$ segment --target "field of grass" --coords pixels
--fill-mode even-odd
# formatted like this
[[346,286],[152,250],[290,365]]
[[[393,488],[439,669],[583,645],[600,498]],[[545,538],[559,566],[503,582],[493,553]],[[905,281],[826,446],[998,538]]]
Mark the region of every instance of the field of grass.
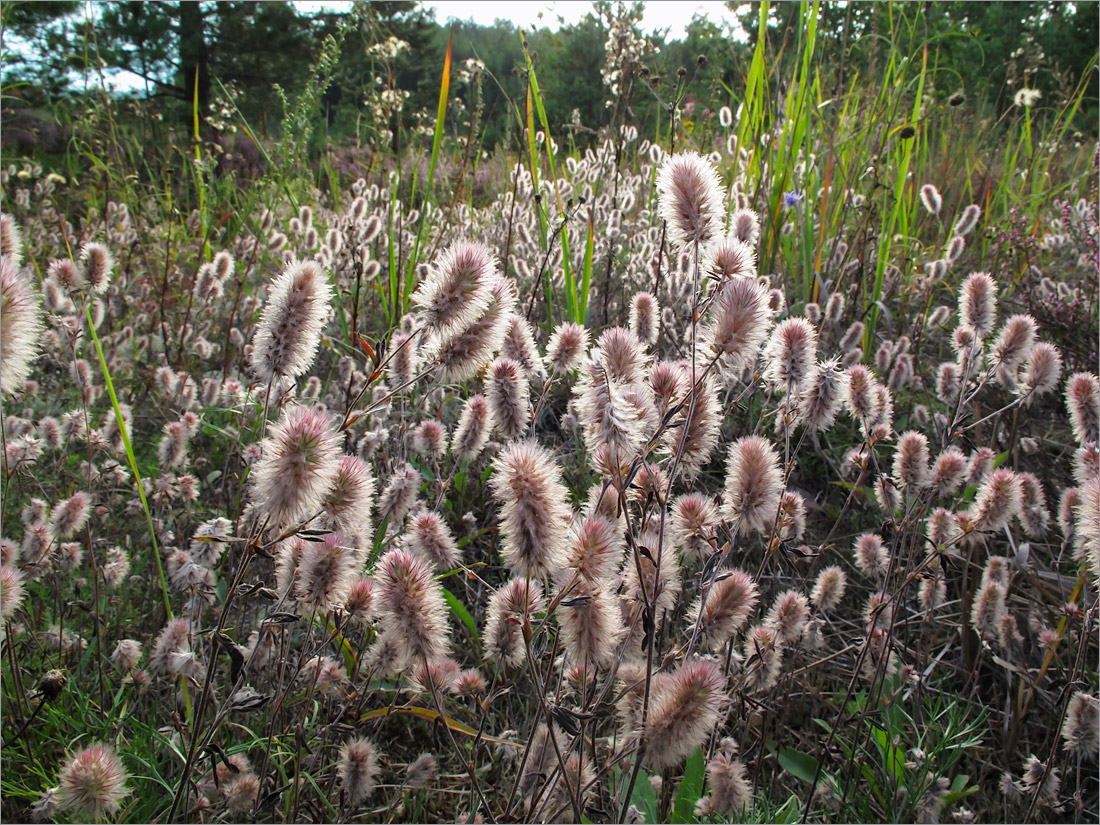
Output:
[[761,39],[731,104],[685,113],[691,70],[669,88],[665,119],[646,135],[614,97],[591,145],[558,139],[541,102],[537,60],[527,55],[528,99],[516,101],[516,141],[483,157],[476,136],[443,129],[457,66],[441,65],[437,127],[393,154],[309,150],[311,121],[332,53],[321,54],[316,83],[290,100],[281,139],[265,140],[231,107],[222,119],[257,167],[201,136],[159,123],[144,109],[90,91],[64,155],[3,157],[2,186],[2,801],[3,820],[157,822],[1095,822],[1100,814],[1097,598],[1100,579],[1100,427],[1097,142],[1079,132],[1096,71],[1060,99],[1024,100],[1000,116],[937,88],[936,49],[899,23],[874,84],[852,72],[838,93],[815,49],[817,4],[807,4],[781,63]]

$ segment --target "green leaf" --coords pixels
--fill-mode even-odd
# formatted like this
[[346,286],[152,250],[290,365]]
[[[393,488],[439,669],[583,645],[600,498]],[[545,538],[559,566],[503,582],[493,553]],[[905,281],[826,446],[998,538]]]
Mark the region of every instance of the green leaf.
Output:
[[444,598],[454,615],[467,628],[476,647],[480,650],[480,642],[475,621],[467,609],[458,599],[455,595],[445,588],[441,588]]
[[685,768],[685,772],[676,794],[671,823],[693,823],[697,821],[694,814],[696,801],[702,796],[704,771],[704,761],[701,748],[697,747],[688,759]]
[[644,814],[644,822],[660,822],[656,796],[652,784],[647,776],[643,774],[637,779],[630,802]]
[[797,778],[812,784],[817,774],[818,762],[814,757],[789,747],[779,748],[777,755],[779,764],[787,771]]

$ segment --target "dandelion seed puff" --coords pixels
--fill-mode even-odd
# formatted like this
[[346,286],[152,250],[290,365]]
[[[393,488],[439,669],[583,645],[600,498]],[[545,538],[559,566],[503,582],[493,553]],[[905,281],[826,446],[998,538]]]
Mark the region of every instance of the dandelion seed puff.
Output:
[[716,237],[720,231],[724,210],[721,185],[717,171],[705,158],[693,151],[669,156],[659,169],[657,177],[658,199],[660,214],[668,223],[670,240],[676,245],[686,247],[696,243],[704,244]]
[[973,330],[978,338],[984,339],[991,334],[996,320],[997,299],[996,301],[997,284],[988,272],[976,272],[970,274],[961,286],[959,302],[959,323]]
[[622,530],[610,519],[597,511],[579,518],[571,529],[571,535],[562,565],[554,574],[559,584],[563,586],[571,581],[575,575],[591,583],[608,580],[615,576],[622,564],[623,546]]
[[1061,731],[1064,750],[1069,753],[1077,753],[1095,760],[1100,752],[1100,701],[1096,698],[1078,690],[1071,698],[1067,706],[1066,715]]
[[728,455],[722,514],[730,523],[735,534],[758,532],[767,535],[770,531],[776,515],[783,480],[778,456],[770,443],[760,436],[749,436],[740,439],[731,446]]
[[1078,372],[1071,376],[1066,385],[1065,396],[1066,406],[1069,412],[1072,429],[1078,444],[1100,441],[1100,381],[1094,373]]
[[451,440],[451,452],[457,461],[470,461],[482,451],[490,436],[493,425],[492,411],[486,398],[481,395],[473,395],[466,401]]
[[758,596],[756,585],[751,576],[739,569],[734,569],[718,574],[704,602],[702,593],[688,610],[689,627],[698,627],[701,635],[710,642],[711,650],[719,650],[743,627],[757,604]]
[[772,312],[768,304],[768,293],[755,279],[747,277],[734,277],[719,285],[710,308],[710,323],[703,329],[702,337],[705,345],[713,357],[726,356],[732,361],[732,366],[736,368],[755,359],[757,353],[770,332]]
[[930,483],[939,495],[950,495],[957,491],[965,479],[968,461],[966,457],[958,447],[949,447],[937,457],[931,472]]
[[20,229],[14,217],[7,213],[0,213],[0,255],[10,259],[14,267],[21,267],[23,260],[23,243]]
[[706,246],[701,257],[700,268],[705,277],[721,282],[734,278],[743,277],[755,279],[756,271],[756,255],[753,246],[731,235],[713,241]]
[[958,220],[955,224],[952,230],[952,235],[964,236],[968,235],[976,226],[981,216],[981,210],[979,206],[975,204],[971,204],[966,207]]
[[631,332],[643,343],[651,346],[656,343],[660,327],[660,309],[655,297],[650,292],[638,292],[633,297],[630,310],[629,323]]
[[559,374],[564,374],[580,366],[589,346],[589,334],[586,328],[577,324],[567,322],[557,326],[552,334],[547,346],[547,360],[552,370]]
[[406,550],[391,550],[380,559],[375,570],[375,598],[382,632],[397,645],[401,659],[415,664],[425,659],[430,662],[448,655],[450,643],[446,606],[438,583],[434,578],[430,565],[417,555]]
[[85,816],[94,821],[100,821],[117,813],[121,808],[123,800],[131,793],[128,783],[128,775],[113,748],[108,745],[96,743],[75,754],[61,769],[58,776],[57,806],[62,810]]
[[839,362],[835,358],[817,365],[798,403],[798,418],[810,431],[823,431],[832,426],[843,405],[844,400],[848,393],[848,374],[840,369]]
[[373,793],[379,771],[379,754],[373,742],[369,738],[361,737],[347,741],[340,749],[337,772],[348,806],[354,810]]
[[414,505],[422,479],[421,474],[410,464],[406,463],[397,468],[390,477],[378,500],[378,512],[380,517],[388,520],[389,524],[394,526],[399,525]]
[[266,384],[280,378],[296,378],[308,372],[316,357],[321,335],[331,312],[332,290],[324,271],[317,262],[292,259],[281,274],[270,286],[252,343],[251,365],[256,375]]
[[99,243],[85,243],[81,250],[79,258],[84,275],[89,287],[94,293],[103,294],[109,286],[111,277],[115,262],[107,247]]
[[250,473],[252,484],[251,501],[258,514],[270,518],[273,527],[284,526],[316,514],[333,488],[340,468],[339,439],[327,414],[309,406],[287,408],[263,445],[263,456]]
[[900,487],[914,492],[928,485],[929,469],[929,453],[927,437],[916,431],[911,430],[904,433],[899,439],[893,462],[893,478]]
[[518,577],[512,579],[491,594],[488,605],[486,623],[483,632],[487,654],[511,666],[518,665],[527,656],[522,634],[523,623],[530,620],[543,606],[542,586],[537,582]]
[[878,579],[885,575],[889,565],[889,553],[882,540],[878,535],[871,533],[864,533],[857,538],[853,551],[856,567],[866,576]]
[[487,397],[497,429],[506,440],[513,440],[521,437],[527,432],[530,416],[530,400],[528,383],[525,372],[518,363],[508,358],[501,357],[495,360],[489,368],[487,380]]
[[1033,395],[1041,395],[1049,393],[1055,390],[1060,382],[1063,364],[1061,355],[1057,348],[1047,342],[1040,341],[1036,343],[1027,356],[1022,378],[1021,391]]
[[1013,374],[1026,361],[1035,343],[1037,332],[1037,325],[1032,315],[1018,314],[1012,316],[1005,322],[991,348],[989,355],[990,366],[1001,367]]
[[726,681],[720,666],[714,659],[697,657],[687,661],[652,690],[649,716],[644,733],[647,766],[657,771],[676,766],[704,741],[707,734],[717,725],[725,691]]
[[0,393],[10,394],[19,389],[30,374],[33,363],[38,354],[43,327],[41,301],[29,281],[18,269],[12,258],[5,255],[0,261]]
[[1003,529],[1013,517],[1019,513],[1022,506],[1022,486],[1020,480],[1012,470],[1001,468],[992,472],[984,479],[979,487],[972,506],[974,510],[974,522],[977,528],[984,532],[997,532]]
[[412,302],[421,309],[424,322],[441,337],[447,337],[468,328],[487,308],[492,297],[492,284],[498,273],[494,256],[483,244],[458,241],[442,251],[428,270],[427,277],[412,295]]
[[843,598],[847,584],[847,576],[839,566],[831,566],[821,571],[816,580],[810,596],[811,601],[819,611],[831,610],[837,606]]
[[747,209],[739,209],[733,213],[730,219],[731,235],[750,246],[755,248],[759,240],[759,217],[754,211]]
[[933,215],[938,215],[942,207],[942,197],[936,187],[931,184],[924,184],[920,190],[920,198],[923,205],[928,212]]
[[18,610],[25,596],[24,576],[20,570],[13,566],[5,564],[0,569],[0,617],[6,622],[10,620]]

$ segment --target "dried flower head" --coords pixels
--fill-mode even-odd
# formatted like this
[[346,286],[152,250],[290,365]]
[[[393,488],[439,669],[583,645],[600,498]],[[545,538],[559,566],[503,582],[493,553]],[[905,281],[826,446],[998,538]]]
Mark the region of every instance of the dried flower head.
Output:
[[881,538],[877,535],[872,533],[864,533],[858,537],[855,543],[853,552],[856,566],[864,574],[873,578],[882,578],[886,573],[889,563],[889,553]]
[[451,439],[451,453],[457,461],[469,461],[476,457],[484,448],[489,439],[493,425],[493,419],[491,409],[485,397],[481,395],[473,395],[466,401]]
[[899,439],[893,462],[893,478],[900,488],[915,492],[928,485],[929,475],[929,456],[928,439],[924,434],[911,430],[904,433]]
[[715,579],[705,597],[702,593],[688,610],[687,617],[691,625],[698,627],[699,633],[711,642],[711,649],[719,650],[742,628],[756,606],[758,595],[755,583],[750,575],[739,569],[721,572]]
[[430,565],[416,554],[403,550],[391,550],[380,559],[375,570],[375,598],[383,635],[397,645],[400,660],[411,663],[428,662],[446,656],[450,645],[446,607],[439,583],[435,580]]
[[340,748],[337,772],[348,806],[353,809],[357,807],[373,793],[379,771],[379,752],[371,739],[360,737],[348,741]]
[[567,504],[567,490],[562,484],[560,470],[550,453],[533,441],[509,443],[494,462],[494,472],[491,482],[494,495],[500,507],[500,528],[503,535],[505,562],[518,575],[545,576],[555,571],[561,564],[563,552],[568,545],[568,522],[571,512]]
[[428,270],[427,277],[412,295],[412,301],[421,309],[424,321],[435,333],[445,338],[466,329],[484,313],[492,298],[492,287],[497,274],[497,266],[492,254],[485,245],[460,240],[443,250]]
[[325,535],[321,541],[307,541],[302,549],[299,561],[296,585],[296,595],[300,604],[307,610],[316,610],[322,615],[344,605],[349,595],[359,567],[358,554],[345,536],[338,532]]
[[765,366],[764,377],[779,387],[797,386],[810,377],[817,363],[817,334],[815,329],[804,317],[789,318],[778,325],[773,332],[764,353]]
[[657,181],[660,214],[668,223],[670,238],[674,244],[684,247],[694,244],[704,244],[716,238],[720,232],[724,210],[720,180],[717,171],[707,159],[695,152],[686,152],[668,157],[659,169]]
[[316,357],[322,332],[331,312],[332,288],[324,271],[318,262],[292,259],[281,274],[270,286],[252,343],[251,364],[256,375],[266,384],[281,378],[296,378],[308,372]]
[[752,277],[731,277],[717,287],[710,309],[710,323],[703,329],[702,338],[712,357],[726,356],[735,368],[755,360],[758,351],[769,334],[772,312],[768,302],[767,291]]
[[580,366],[589,347],[589,334],[587,328],[577,324],[567,322],[561,324],[554,329],[547,346],[547,360],[552,370],[559,374],[564,374]]
[[660,308],[655,297],[650,292],[637,292],[632,299],[629,320],[630,331],[643,343],[649,345],[655,345],[660,329]]
[[41,301],[28,279],[18,268],[13,259],[5,255],[0,260],[0,393],[11,394],[20,388],[30,373],[32,364],[38,353],[43,327]]
[[410,515],[406,536],[409,548],[418,553],[431,563],[443,570],[451,570],[458,564],[460,552],[450,530],[439,513],[426,510],[421,510]]
[[977,337],[983,339],[991,334],[996,320],[996,302],[997,284],[988,272],[975,272],[968,276],[961,288],[959,302],[959,323],[975,332]]
[[390,525],[398,526],[415,504],[418,490],[422,481],[421,475],[409,462],[398,466],[390,477],[378,500],[378,512],[380,517],[388,520]]
[[543,598],[541,585],[528,579],[515,577],[493,592],[488,603],[486,624],[483,633],[487,654],[511,665],[517,665],[525,658],[526,651],[522,635],[524,622],[529,622],[534,614],[543,608]]
[[1074,435],[1079,444],[1100,441],[1100,379],[1093,373],[1079,372],[1071,376],[1066,385],[1065,398],[1066,406],[1069,412]]
[[821,571],[809,596],[811,601],[819,611],[829,610],[837,606],[843,598],[847,583],[847,576],[839,566],[831,566]]
[[62,810],[85,816],[94,821],[101,821],[121,810],[122,802],[132,791],[128,786],[128,775],[112,746],[96,743],[78,752],[61,768],[58,778],[57,806]]
[[721,667],[715,659],[696,657],[685,662],[675,671],[653,685],[648,719],[644,732],[646,747],[646,762],[654,771],[676,766],[704,741],[707,734],[716,725],[725,693],[726,680]]
[[85,279],[92,291],[98,294],[104,293],[109,286],[112,272],[115,262],[107,247],[99,243],[84,243],[79,258]]
[[1095,760],[1100,752],[1100,700],[1079,690],[1071,698],[1067,707],[1065,720],[1061,732],[1065,751],[1072,753],[1078,753]]
[[510,358],[499,357],[490,365],[487,378],[487,399],[497,428],[505,440],[512,440],[522,437],[527,431],[530,415],[530,398],[528,380],[525,372],[521,366]]
[[770,532],[776,518],[783,481],[778,456],[771,444],[765,438],[758,436],[750,436],[739,439],[731,446],[728,454],[722,513],[724,518],[730,522],[734,533],[760,532],[766,535]]

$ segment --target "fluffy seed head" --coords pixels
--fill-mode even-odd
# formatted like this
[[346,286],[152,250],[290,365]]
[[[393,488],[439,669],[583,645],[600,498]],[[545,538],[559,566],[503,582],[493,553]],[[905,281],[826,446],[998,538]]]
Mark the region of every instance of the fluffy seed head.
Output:
[[739,209],[733,213],[730,219],[731,235],[754,248],[759,240],[759,218],[755,211],[748,209]]
[[317,262],[292,259],[281,274],[270,286],[253,341],[251,364],[256,375],[265,383],[281,378],[296,378],[306,373],[314,362],[320,342],[320,337],[331,311],[332,289],[322,268]]
[[528,579],[515,577],[491,594],[488,605],[486,623],[483,633],[487,653],[509,665],[517,665],[525,658],[526,650],[522,635],[523,621],[530,621],[532,616],[543,608],[543,598],[541,584]]
[[811,592],[810,599],[819,611],[829,610],[837,606],[843,598],[847,583],[847,576],[839,566],[831,566],[821,571]]
[[797,386],[810,376],[817,363],[817,337],[816,330],[804,317],[789,318],[778,325],[772,334],[764,354],[766,366],[763,376],[779,387]]
[[904,433],[899,439],[893,462],[893,477],[898,486],[915,492],[927,485],[929,476],[929,455],[928,440],[926,436],[916,431],[911,430]]
[[51,511],[50,532],[55,541],[68,538],[83,527],[87,522],[91,513],[91,497],[83,491],[77,491],[69,498],[56,505]]
[[5,564],[0,569],[0,618],[7,622],[18,610],[25,595],[24,577],[21,571],[16,567]]
[[699,493],[689,493],[678,497],[674,502],[672,508],[672,519],[675,539],[684,558],[691,560],[698,560],[709,557],[715,550],[710,541],[714,534],[714,527],[718,520],[718,512],[713,500],[709,496]]
[[660,308],[655,297],[650,292],[637,292],[632,299],[629,320],[630,330],[643,344],[652,345],[656,343],[659,331]]
[[322,502],[322,506],[337,528],[351,537],[365,537],[371,532],[371,511],[375,489],[375,482],[369,465],[357,456],[344,455],[340,458],[334,481],[330,491]]
[[920,190],[920,199],[926,210],[933,215],[938,215],[942,207],[942,197],[936,187],[931,184],[924,184]]
[[622,532],[611,519],[597,511],[579,518],[573,526],[563,565],[554,575],[560,585],[567,585],[576,575],[591,583],[612,579],[619,569],[622,560],[623,546]]
[[974,521],[976,528],[984,532],[996,532],[1002,530],[1014,516],[1018,515],[1022,506],[1022,486],[1020,480],[1012,470],[1004,468],[993,471],[980,485],[973,504],[975,516]]
[[889,553],[882,540],[878,535],[871,533],[864,533],[857,538],[853,550],[856,567],[864,574],[873,578],[882,578],[886,573],[889,563]]
[[609,580],[597,580],[593,582],[581,578],[571,586],[556,614],[561,632],[561,639],[569,661],[576,664],[587,663],[598,667],[608,665],[613,659],[615,647],[623,633],[621,604],[613,594],[613,583]]
[[527,377],[522,367],[510,358],[500,357],[495,360],[489,368],[487,380],[487,398],[497,428],[506,440],[513,440],[522,437],[528,429],[530,414],[530,397]]
[[5,255],[0,259],[0,393],[9,394],[20,388],[30,373],[33,362],[38,354],[43,327],[41,301],[29,281],[18,269],[12,258]]
[[552,334],[547,346],[547,359],[552,370],[559,374],[564,374],[580,366],[589,345],[589,334],[587,328],[577,324],[565,322],[559,325]]
[[712,650],[720,650],[744,625],[756,606],[758,595],[755,583],[747,573],[738,568],[720,573],[711,586],[705,602],[701,593],[687,613],[691,625],[698,626],[700,634],[710,642]]
[[85,278],[91,290],[98,294],[104,293],[109,286],[113,267],[115,262],[110,252],[102,243],[84,243],[79,258]]
[[1025,314],[1018,314],[1010,317],[1003,325],[990,351],[989,358],[991,366],[999,366],[1013,373],[1026,361],[1035,343],[1037,332],[1037,324],[1032,316]]
[[422,478],[420,474],[411,464],[406,463],[397,467],[387,482],[378,501],[378,511],[380,517],[388,519],[391,525],[399,525],[406,515],[413,507]]
[[701,743],[717,723],[725,691],[726,681],[720,666],[714,659],[697,657],[687,661],[676,670],[653,686],[648,720],[643,734],[647,743],[646,762],[654,770],[661,770],[678,765],[685,758]]
[[273,431],[263,444],[263,456],[251,471],[252,487],[251,500],[258,514],[269,517],[273,527],[284,526],[315,514],[333,488],[340,468],[339,449],[340,440],[328,415],[310,407],[298,406],[286,409]]
[[952,235],[963,236],[968,235],[975,227],[981,215],[981,210],[979,206],[975,204],[971,204],[966,207],[952,230]]
[[500,349],[508,330],[508,318],[516,302],[515,288],[510,281],[494,275],[491,290],[491,297],[487,307],[469,326],[459,332],[442,335],[438,333],[432,334],[424,348],[424,359],[426,363],[435,365],[437,378],[443,383],[460,382],[472,377],[491,360],[494,353]]
[[364,737],[350,740],[342,746],[339,753],[338,776],[349,806],[355,808],[371,795],[375,787],[375,782],[379,769],[379,755],[376,747],[370,739]]
[[470,461],[482,451],[490,436],[493,425],[493,416],[488,402],[483,395],[474,395],[469,398],[464,406],[451,440],[451,452],[457,461]]
[[701,270],[706,277],[720,282],[737,277],[756,278],[756,256],[753,247],[734,236],[730,235],[716,240],[707,245],[700,262]]
[[9,258],[16,269],[23,264],[23,244],[20,229],[14,217],[7,213],[0,213],[0,255]]
[[660,213],[668,224],[670,238],[675,245],[686,247],[696,243],[705,244],[719,235],[724,211],[721,186],[717,171],[707,159],[695,152],[686,152],[668,157],[658,172],[657,182]]
[[449,529],[439,513],[421,510],[410,516],[407,531],[407,540],[410,549],[417,553],[442,570],[450,570],[455,567],[460,555],[457,545]]
[[1028,354],[1022,378],[1021,391],[1036,395],[1046,394],[1056,389],[1061,378],[1062,370],[1062,357],[1057,348],[1047,342],[1039,341]]
[[749,436],[740,439],[731,446],[728,455],[722,514],[730,523],[735,533],[770,532],[776,516],[783,481],[778,456],[770,442],[759,436]]
[[494,495],[500,507],[500,528],[503,535],[503,549],[506,563],[518,575],[544,576],[556,570],[561,564],[563,551],[568,543],[568,520],[571,512],[567,504],[567,491],[562,483],[560,470],[550,453],[533,441],[511,443],[504,448],[495,462],[491,483]]
[[447,436],[445,428],[438,420],[429,419],[422,422],[413,430],[411,441],[413,449],[422,455],[433,457],[440,457],[446,452]]
[[1079,372],[1070,377],[1066,385],[1065,399],[1074,435],[1079,444],[1100,441],[1100,380],[1097,375],[1085,372]]
[[447,655],[449,648],[449,633],[446,607],[439,584],[434,578],[430,565],[416,554],[405,550],[391,550],[379,560],[375,573],[375,598],[378,609],[382,633],[397,644],[401,659],[412,664],[426,660],[430,662]]
[[300,604],[307,610],[314,610],[323,615],[345,604],[355,580],[358,566],[358,555],[345,536],[339,533],[330,533],[320,541],[307,541],[302,549],[298,567],[296,595]]
[[965,479],[967,467],[967,458],[958,447],[950,447],[937,457],[931,472],[930,484],[941,495],[950,495],[956,491]]
[[767,291],[752,277],[731,277],[718,287],[710,309],[710,323],[705,327],[702,337],[712,356],[727,356],[735,367],[754,360],[757,352],[767,337],[771,324],[772,311],[769,305]]
[[497,269],[493,255],[485,245],[460,240],[443,250],[428,271],[427,277],[412,295],[412,302],[420,307],[426,324],[439,335],[445,338],[468,328],[488,308],[492,295],[492,288]]
[[798,640],[804,633],[809,617],[809,606],[808,599],[801,593],[795,590],[787,590],[779,595],[774,602],[765,619],[765,624],[773,628],[782,644],[789,644]]
[[1079,691],[1073,695],[1067,707],[1065,720],[1061,732],[1065,750],[1070,753],[1079,753],[1095,760],[1100,752],[1100,701],[1095,697]]
[[996,301],[997,284],[988,272],[975,272],[968,276],[962,285],[959,301],[959,323],[973,330],[978,338],[984,339],[992,332],[996,319],[997,299]]
[[58,777],[57,805],[60,809],[87,816],[91,820],[100,821],[120,811],[123,800],[132,792],[128,786],[128,775],[113,748],[108,745],[96,743],[77,753],[62,767]]
[[840,411],[848,391],[848,374],[840,369],[838,361],[834,358],[826,362],[818,364],[805,390],[799,398],[798,411],[799,420],[810,430],[821,431],[831,427]]

